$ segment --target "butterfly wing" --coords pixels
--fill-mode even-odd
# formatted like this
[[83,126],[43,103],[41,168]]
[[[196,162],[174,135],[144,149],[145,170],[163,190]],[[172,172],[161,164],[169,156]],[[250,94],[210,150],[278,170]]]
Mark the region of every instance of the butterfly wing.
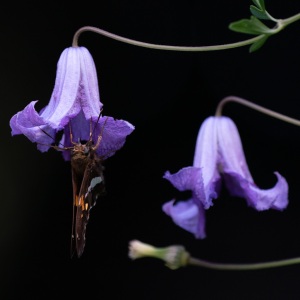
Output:
[[73,196],[73,204],[72,221],[72,225],[71,244],[71,248],[70,246],[71,252],[71,257],[73,257],[75,250],[76,252],[75,245],[76,243],[74,242],[75,236],[75,223],[76,225],[75,217],[77,213],[77,209],[79,201],[79,191],[82,184],[83,175],[82,172],[76,172],[76,170],[73,166],[72,169],[72,176]]
[[75,205],[74,205],[76,212],[74,228],[75,232],[76,248],[77,255],[79,258],[82,254],[85,246],[86,227],[89,219],[90,209],[96,204],[96,200],[105,193],[105,188],[103,172],[103,167],[100,158],[94,156],[87,164],[84,172],[79,192],[77,195],[77,190],[75,190]]

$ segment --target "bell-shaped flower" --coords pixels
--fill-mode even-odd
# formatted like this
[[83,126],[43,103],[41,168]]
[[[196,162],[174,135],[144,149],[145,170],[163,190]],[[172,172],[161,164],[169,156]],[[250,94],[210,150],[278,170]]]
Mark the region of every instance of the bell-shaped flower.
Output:
[[163,177],[168,180],[180,191],[188,190],[192,191],[192,197],[186,201],[179,201],[171,200],[163,205],[163,211],[172,218],[175,223],[184,229],[194,234],[196,238],[205,238],[205,210],[213,205],[213,200],[219,197],[222,180],[232,196],[244,198],[248,205],[259,211],[270,209],[283,210],[288,204],[288,185],[285,179],[277,172],[273,173],[277,176],[277,182],[273,188],[267,189],[261,189],[255,184],[247,165],[240,137],[236,126],[230,118],[224,116],[208,117],[201,125],[197,139],[195,152],[193,166],[184,168],[174,174],[167,171]]
[[[134,126],[125,120],[116,120],[111,117],[107,117],[100,115],[103,105],[100,101],[98,82],[96,68],[92,57],[88,50],[84,47],[70,47],[63,51],[58,62],[55,83],[51,98],[48,105],[38,112],[35,108],[36,101],[30,102],[24,109],[13,116],[10,121],[10,125],[12,130],[12,135],[23,134],[31,141],[36,143],[39,150],[43,152],[48,150],[55,141],[56,133],[63,130],[63,134],[60,144],[67,148],[73,145],[70,139],[70,129],[72,134],[72,140],[76,142],[89,140],[91,132],[95,145],[100,134],[102,135],[101,146],[97,150],[98,155],[107,157],[111,156],[124,145],[126,137],[134,130]],[[66,160],[70,159],[70,151],[63,151],[63,155]]]

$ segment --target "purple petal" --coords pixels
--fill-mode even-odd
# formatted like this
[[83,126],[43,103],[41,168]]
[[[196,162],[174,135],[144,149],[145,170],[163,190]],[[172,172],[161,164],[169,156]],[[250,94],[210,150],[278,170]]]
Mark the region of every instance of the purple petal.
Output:
[[240,138],[238,131],[234,123],[230,118],[224,117],[218,117],[218,135],[220,154],[220,165],[223,173],[226,185],[231,195],[242,197],[246,199],[248,204],[258,210],[274,209],[281,210],[285,208],[288,204],[288,185],[285,179],[277,172],[275,174],[278,180],[276,185],[270,189],[259,189],[255,184],[248,168]]
[[[89,140],[91,130],[93,130],[93,141],[96,146],[98,139],[100,135],[102,137],[98,148],[97,149],[97,153],[100,157],[107,158],[111,156],[124,145],[127,136],[134,130],[134,126],[128,122],[123,120],[115,120],[114,118],[110,117],[101,116],[98,121],[98,118],[91,121],[86,120],[82,112],[71,121],[71,128],[72,132],[73,142],[85,142]],[[65,127],[64,134],[60,143],[67,147],[71,147],[72,145],[70,138],[70,130],[68,125]],[[70,151],[64,151],[63,156],[65,160],[70,160]]]
[[100,101],[96,70],[93,59],[87,49],[83,47],[70,47],[63,51],[58,62],[56,78],[54,89],[48,106],[44,109],[41,115],[54,129],[61,129],[68,123],[70,119],[74,118],[82,109],[86,117],[86,119],[94,117],[98,117],[102,104]]
[[190,190],[194,190],[198,189],[199,191],[197,194],[201,195],[201,193],[204,197],[203,184],[201,177],[202,177],[201,170],[200,168],[190,167],[186,167],[179,170],[177,173],[171,174],[168,170],[163,177],[164,178],[170,181],[174,187],[175,187],[180,191]]
[[[93,139],[95,144],[100,134],[102,134],[102,139],[98,148],[97,152],[99,156],[107,158],[115,154],[116,151],[123,147],[127,136],[132,133],[135,128],[132,124],[124,120],[120,120],[109,117],[103,116],[100,120],[96,127],[95,131],[93,135]],[[94,119],[93,124],[98,120]]]
[[199,204],[206,201],[201,170],[200,168],[190,167],[185,167],[180,170],[176,173],[172,174],[168,171],[164,174],[163,178],[164,178],[171,182],[172,185],[180,191],[184,191],[188,190],[192,191],[195,195],[195,201]]
[[83,47],[78,47],[81,48],[80,54],[81,76],[81,80],[80,85],[82,89],[80,93],[80,99],[81,107],[85,115],[86,119],[94,118],[98,118],[100,111],[103,106],[101,102],[100,102],[98,81],[96,69],[93,59],[91,55],[87,49]]
[[38,149],[43,152],[48,150],[53,142],[55,134],[55,130],[48,125],[45,121],[38,113],[35,109],[35,105],[37,101],[31,101],[24,109],[24,110],[19,112],[12,117],[10,121],[10,126],[12,130],[12,135],[20,134],[24,134],[30,141],[38,143]]
[[220,187],[220,177],[213,178],[211,182],[207,185],[205,190],[204,186],[203,177],[204,170],[202,168],[190,167],[185,167],[176,173],[171,175],[168,170],[163,177],[171,182],[174,187],[181,191],[190,190],[192,191],[197,205],[202,204],[206,209],[213,205],[212,200],[217,198],[219,193]]
[[217,176],[218,172],[217,168],[218,152],[217,129],[217,121],[215,117],[210,117],[205,119],[200,128],[198,133],[195,150],[194,157],[193,167],[203,168],[203,175],[204,185],[207,185],[211,180]]
[[227,173],[232,172],[240,174],[244,178],[253,183],[253,180],[248,167],[245,157],[241,141],[237,127],[231,119],[227,117],[215,117],[217,123],[218,133],[218,141],[220,154],[219,161],[222,172]]
[[217,198],[220,191],[221,183],[221,178],[217,167],[218,155],[217,127],[217,120],[213,117],[207,117],[202,124],[199,130],[196,143],[193,166],[201,169],[201,178],[198,178],[198,182],[195,184],[201,184],[204,190],[205,198],[201,201],[206,209],[213,205],[212,200]]
[[245,198],[249,206],[254,208],[259,211],[270,209],[282,210],[286,208],[288,204],[288,185],[286,179],[277,172],[273,173],[277,176],[277,183],[273,188],[269,189],[259,189],[255,184],[250,182],[239,174],[231,172],[224,174],[225,183],[231,195]]
[[198,206],[195,204],[193,198],[186,201],[181,201],[174,204],[174,199],[164,204],[162,208],[165,213],[172,218],[173,222],[182,228],[193,234],[197,238],[202,239],[206,237],[205,228],[205,211],[202,205]]
[[68,142],[64,145],[71,146],[72,146],[72,144],[70,140],[70,126],[71,128],[72,135],[73,139],[73,142],[77,143],[83,141],[88,141],[90,137],[90,133],[93,128],[93,124],[91,120],[86,120],[86,119],[82,110],[81,110],[79,114],[77,115],[65,126],[64,133],[67,137],[66,141]]

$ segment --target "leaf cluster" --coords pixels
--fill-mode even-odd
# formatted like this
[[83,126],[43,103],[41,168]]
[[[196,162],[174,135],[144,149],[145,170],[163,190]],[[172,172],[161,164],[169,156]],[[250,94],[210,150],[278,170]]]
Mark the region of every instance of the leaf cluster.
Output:
[[229,24],[229,29],[237,32],[254,35],[262,37],[256,41],[252,44],[250,48],[250,52],[254,52],[264,45],[269,36],[275,33],[274,30],[265,25],[261,20],[270,20],[276,22],[276,20],[266,11],[264,0],[252,0],[255,5],[250,5],[250,9],[251,15],[249,19],[242,19],[238,21],[233,22]]

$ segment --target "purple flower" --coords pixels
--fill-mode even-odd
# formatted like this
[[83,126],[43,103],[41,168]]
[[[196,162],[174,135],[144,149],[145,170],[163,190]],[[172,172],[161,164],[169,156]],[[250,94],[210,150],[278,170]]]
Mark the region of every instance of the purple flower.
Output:
[[[57,132],[63,130],[63,135],[60,143],[66,147],[72,146],[70,138],[70,128],[75,142],[89,140],[90,132],[93,127],[93,140],[95,144],[105,122],[105,127],[102,134],[101,146],[97,150],[98,155],[108,157],[113,155],[116,151],[122,147],[125,142],[126,137],[134,130],[134,126],[126,121],[102,116],[98,119],[103,105],[100,100],[97,75],[95,65],[92,57],[88,50],[84,47],[70,47],[63,51],[58,62],[55,84],[49,104],[38,113],[35,108],[36,101],[32,101],[24,109],[13,116],[10,121],[10,125],[12,130],[12,135],[23,134],[31,141],[37,143],[37,148],[42,152],[47,151],[54,142]],[[63,155],[66,160],[70,159],[70,151],[63,151]]]
[[249,205],[259,211],[270,209],[283,210],[288,204],[288,185],[284,177],[283,177],[276,171],[277,183],[273,188],[262,190],[255,183],[248,168],[239,134],[236,126],[230,118],[222,116],[220,117],[210,117],[205,120],[200,128],[196,144],[193,166],[184,168],[174,174],[167,171],[163,177],[168,180],[180,191],[188,190],[192,191],[192,196],[190,200],[176,202],[172,200],[163,205],[163,211],[172,218],[175,223],[184,229],[194,234],[196,238],[205,238],[205,210],[213,205],[213,199],[218,198],[220,191],[222,179],[231,196],[243,197]]

